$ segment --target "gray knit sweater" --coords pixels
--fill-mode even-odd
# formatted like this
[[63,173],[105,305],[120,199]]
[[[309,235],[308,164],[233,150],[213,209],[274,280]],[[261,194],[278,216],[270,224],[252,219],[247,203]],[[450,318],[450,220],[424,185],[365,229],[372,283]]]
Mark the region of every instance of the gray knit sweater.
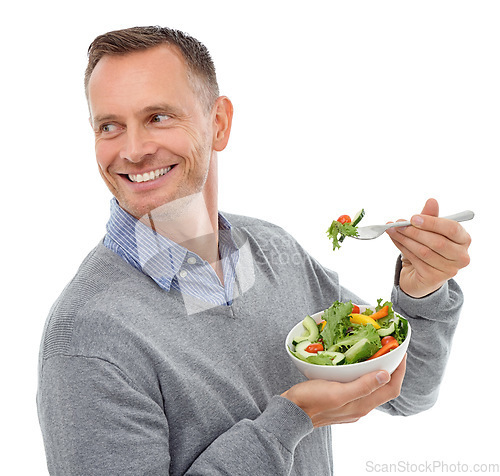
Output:
[[[337,275],[317,264],[282,228],[254,219],[228,215],[238,246],[250,252],[240,260],[235,299],[231,306],[208,306],[190,301],[174,290],[167,292],[100,243],[89,255],[50,311],[42,341],[37,403],[50,474],[71,475],[280,475],[333,474],[330,428],[313,429],[309,416],[279,394],[303,379],[284,351],[285,334],[306,315],[328,308],[334,300],[361,302],[355,295],[340,286]],[[425,410],[435,402],[462,301],[461,292],[453,280],[428,298],[414,300],[394,287],[392,297],[396,309],[410,319],[413,330],[406,375],[401,396],[380,408],[391,413],[407,415]]]

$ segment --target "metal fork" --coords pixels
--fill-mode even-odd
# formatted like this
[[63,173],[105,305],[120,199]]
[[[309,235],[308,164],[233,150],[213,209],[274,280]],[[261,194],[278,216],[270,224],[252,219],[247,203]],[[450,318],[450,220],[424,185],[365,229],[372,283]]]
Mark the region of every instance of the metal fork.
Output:
[[[412,225],[410,221],[403,221],[382,225],[377,225],[361,227],[357,227],[358,236],[349,236],[360,240],[369,240],[374,239],[378,237],[384,233],[387,229],[395,227],[403,227]],[[443,217],[447,219],[452,220],[459,222],[470,220],[474,217],[474,213],[470,210],[466,210],[449,216]]]

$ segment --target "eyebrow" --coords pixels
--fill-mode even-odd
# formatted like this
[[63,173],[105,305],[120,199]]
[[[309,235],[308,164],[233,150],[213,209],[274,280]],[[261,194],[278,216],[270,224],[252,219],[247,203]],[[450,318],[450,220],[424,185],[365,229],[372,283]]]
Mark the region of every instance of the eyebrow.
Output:
[[145,114],[149,113],[160,112],[165,112],[177,116],[182,116],[185,114],[179,108],[166,103],[159,103],[154,105],[148,106],[142,109],[140,112]]
[[[147,106],[140,110],[138,114],[151,114],[155,112],[163,112],[179,117],[186,116],[179,108],[166,103],[159,103],[153,105]],[[105,114],[103,115],[98,115],[93,118],[92,122],[94,125],[112,121],[120,121],[120,116],[113,114]]]
[[114,115],[103,115],[99,116],[100,115],[92,117],[92,125],[105,122],[114,121],[118,119],[118,116]]

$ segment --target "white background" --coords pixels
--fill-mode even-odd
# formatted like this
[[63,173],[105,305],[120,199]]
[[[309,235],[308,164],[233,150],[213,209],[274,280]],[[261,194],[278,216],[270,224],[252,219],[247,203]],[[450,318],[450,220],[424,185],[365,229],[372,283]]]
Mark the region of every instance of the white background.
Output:
[[160,1],[138,2],[17,2],[2,13],[1,135],[3,171],[2,273],[1,426],[4,439],[0,472],[9,475],[47,475],[35,404],[38,347],[45,319],[51,305],[90,249],[103,237],[110,195],[98,175],[93,156],[93,141],[82,87],[87,45],[100,33],[129,26],[159,24],[185,30],[205,43],[214,56],[222,93],[233,100],[235,112],[231,142],[220,156],[220,209],[263,218],[284,226],[315,257],[340,274],[343,284],[368,301],[389,297],[397,251],[386,236],[371,242],[348,241],[334,254],[324,232],[333,218],[366,208],[365,224],[382,223],[418,213],[428,196],[438,198],[443,215],[471,208],[477,217],[464,225],[473,237],[471,265],[457,276],[467,298],[437,405],[429,411],[405,419],[374,412],[357,423],[334,427],[334,455],[337,475],[361,475],[378,465],[402,462],[415,474],[417,465],[435,461],[450,464],[500,463],[497,432],[490,439],[489,428],[498,428],[498,360],[499,346],[497,290],[498,181],[500,85],[500,8],[497,1],[281,1]]

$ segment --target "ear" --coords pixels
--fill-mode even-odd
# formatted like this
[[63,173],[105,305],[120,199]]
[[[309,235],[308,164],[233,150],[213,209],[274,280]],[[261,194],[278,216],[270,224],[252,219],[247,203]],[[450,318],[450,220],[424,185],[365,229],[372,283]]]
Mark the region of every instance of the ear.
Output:
[[213,135],[213,149],[219,152],[226,148],[229,138],[232,123],[233,111],[233,106],[230,100],[226,96],[222,96],[217,99],[212,111],[213,117],[214,132]]

